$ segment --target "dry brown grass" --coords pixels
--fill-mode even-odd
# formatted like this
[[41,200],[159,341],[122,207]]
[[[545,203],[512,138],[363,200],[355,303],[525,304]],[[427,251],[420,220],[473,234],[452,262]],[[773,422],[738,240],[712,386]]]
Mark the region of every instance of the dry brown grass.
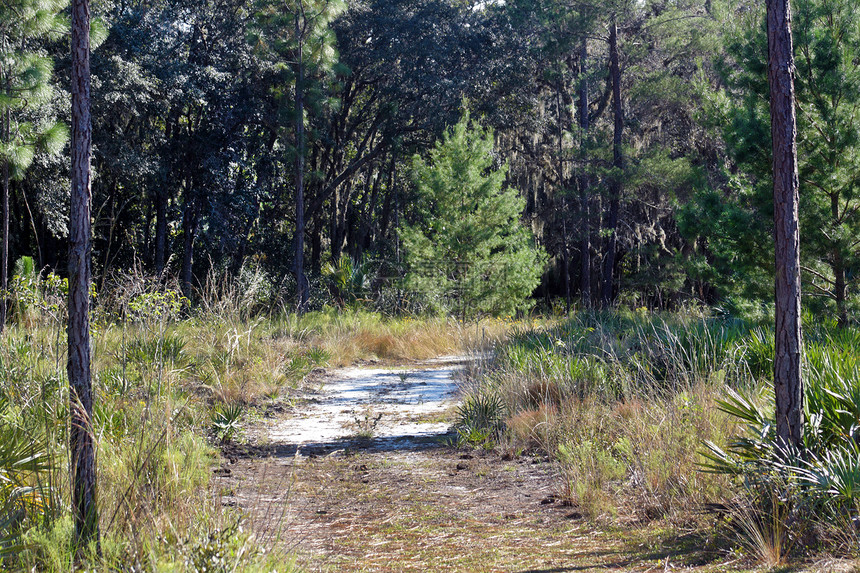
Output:
[[609,402],[595,398],[555,400],[552,392],[539,388],[540,394],[549,398],[535,406],[534,383],[524,385],[523,406],[506,420],[511,448],[541,448],[559,458],[562,488],[567,496],[592,518],[611,517],[619,513],[638,515],[642,520],[663,517],[684,519],[703,502],[721,499],[731,487],[727,477],[699,473],[698,463],[704,461],[700,454],[704,440],[722,442],[735,431],[734,421],[716,409],[715,400],[720,397],[719,389],[702,384],[673,397],[632,398],[618,402]]
[[425,360],[444,355],[486,351],[500,342],[519,323],[511,320],[487,319],[465,324],[449,318],[385,318],[372,313],[330,314],[307,318],[309,322],[319,321],[316,325],[308,326],[307,342],[326,350],[330,356],[329,363],[333,366],[347,366],[359,361],[378,361],[389,364],[398,364],[416,360]]
[[355,331],[346,331],[333,338],[320,339],[319,344],[333,355],[334,365],[343,366],[362,360],[376,360],[388,363],[397,363],[413,360],[423,360],[446,354],[456,353],[462,351],[462,339],[456,326],[444,324],[424,324],[417,323],[412,328],[396,328],[385,326],[373,328],[361,328]]
[[542,404],[537,407],[522,410],[510,417],[507,421],[507,428],[514,443],[519,447],[523,447],[527,449],[538,448],[546,448],[550,441],[550,432],[557,426],[558,408],[553,404]]

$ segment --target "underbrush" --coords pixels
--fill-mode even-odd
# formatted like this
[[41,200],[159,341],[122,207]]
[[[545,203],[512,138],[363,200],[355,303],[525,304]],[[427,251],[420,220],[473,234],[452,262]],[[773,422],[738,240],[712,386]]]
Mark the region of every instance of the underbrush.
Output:
[[[585,516],[600,521],[665,519],[683,528],[700,522],[705,508],[715,509],[726,518],[728,537],[771,566],[799,553],[826,550],[850,555],[858,551],[860,462],[856,438],[860,416],[860,333],[827,325],[809,325],[806,336],[806,367],[807,443],[805,457],[778,452],[774,447],[772,379],[773,333],[768,327],[701,313],[668,314],[622,311],[615,313],[584,312],[550,328],[527,328],[514,333],[487,365],[475,370],[463,404],[491,404],[494,411],[476,416],[469,407],[461,408],[457,428],[463,441],[485,440],[511,451],[539,450],[553,457],[559,470],[559,492]],[[777,560],[763,557],[769,553],[779,555]]]
[[[128,276],[98,298],[93,318],[93,430],[97,445],[98,505],[102,541],[100,557],[92,557],[102,568],[122,570],[209,571],[293,571],[286,556],[265,552],[260,541],[243,529],[241,511],[224,507],[210,477],[221,462],[218,445],[242,438],[243,425],[259,408],[276,401],[299,407],[303,381],[313,369],[361,360],[397,361],[426,358],[459,351],[465,340],[477,346],[492,344],[506,325],[489,321],[478,330],[442,319],[385,318],[369,311],[327,309],[302,316],[249,313],[243,303],[216,298],[236,295],[235,288],[212,289],[199,307],[191,310],[174,288]],[[13,324],[8,325],[0,343],[0,512],[0,569],[70,571],[72,558],[68,466],[68,385],[66,374],[64,284],[52,276],[20,286]]]

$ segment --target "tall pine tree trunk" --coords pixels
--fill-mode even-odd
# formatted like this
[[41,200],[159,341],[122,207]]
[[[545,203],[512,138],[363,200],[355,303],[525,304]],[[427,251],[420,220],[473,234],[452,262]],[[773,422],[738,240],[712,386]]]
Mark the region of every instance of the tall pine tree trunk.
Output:
[[91,423],[93,408],[92,399],[89,317],[91,274],[91,161],[92,134],[90,110],[90,81],[89,50],[90,11],[88,0],[72,0],[71,70],[72,116],[71,168],[71,195],[69,231],[68,363],[67,369],[70,387],[70,456],[72,480],[72,510],[74,522],[74,543],[76,559],[80,560],[93,541],[100,552],[96,494],[96,472],[93,428]]
[[304,271],[304,236],[305,230],[304,197],[304,99],[303,38],[304,32],[301,21],[302,16],[297,14],[295,18],[295,32],[298,43],[296,69],[295,106],[296,121],[295,130],[296,143],[295,174],[295,184],[296,224],[294,240],[295,253],[294,260],[294,272],[297,285],[297,309],[300,314],[305,311],[308,300],[308,286]]
[[606,249],[603,272],[603,280],[601,292],[601,304],[604,309],[612,304],[614,285],[614,273],[617,245],[617,231],[622,185],[623,156],[622,149],[623,118],[620,86],[621,76],[619,60],[616,20],[614,14],[610,26],[609,48],[610,52],[610,74],[612,79],[613,91],[614,131],[613,138],[613,167],[615,172],[610,181],[610,187],[609,206],[605,228],[607,234]]
[[[8,274],[9,262],[8,258],[9,244],[9,218],[10,173],[9,158],[3,161],[2,180],[2,246],[0,246],[0,290],[0,334],[4,331],[7,318],[8,300]],[[3,117],[2,134],[2,142],[9,143],[11,135],[11,123],[10,110],[6,109]],[[7,94],[10,90],[7,81]]]
[[767,0],[768,74],[772,136],[775,239],[775,299],[776,305],[774,373],[777,437],[783,445],[801,446],[803,425],[801,365],[801,296],[799,242],[799,215],[798,210],[799,190],[796,139],[796,121],[794,105],[794,65],[791,26],[790,0]]
[[581,262],[580,277],[580,287],[582,306],[588,309],[591,305],[591,272],[590,207],[588,192],[588,177],[585,165],[588,159],[587,151],[589,122],[589,112],[587,70],[587,39],[583,38],[582,42],[580,62],[579,118],[581,133],[581,154],[582,164],[580,168],[579,183],[580,230],[581,234],[580,241]]
[[557,65],[556,107],[557,119],[557,173],[558,189],[557,193],[561,201],[562,237],[562,270],[565,293],[565,304],[566,314],[570,314],[571,302],[571,293],[568,240],[568,223],[567,219],[569,215],[566,181],[564,170],[563,157],[564,146],[563,141],[563,125],[561,93],[564,88],[563,74],[560,65]]

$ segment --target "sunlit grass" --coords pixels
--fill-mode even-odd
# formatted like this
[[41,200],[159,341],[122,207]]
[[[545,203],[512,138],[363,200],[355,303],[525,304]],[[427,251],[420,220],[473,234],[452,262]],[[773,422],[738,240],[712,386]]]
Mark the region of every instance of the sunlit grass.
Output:
[[[190,565],[222,550],[242,554],[236,570],[253,571],[272,560],[250,536],[232,530],[242,515],[222,508],[209,490],[213,467],[220,463],[217,444],[239,437],[244,413],[296,392],[312,369],[367,361],[398,363],[461,352],[466,341],[491,346],[510,325],[505,321],[488,321],[477,328],[446,319],[391,318],[367,311],[329,309],[305,315],[254,316],[226,303],[204,305],[201,309],[187,314],[173,298],[137,288],[129,301],[113,300],[111,308],[137,308],[136,312],[97,312],[93,325],[94,432],[97,444],[100,516],[104,566],[134,563],[143,570],[196,570]],[[54,316],[28,311],[26,325],[9,324],[0,345],[0,395],[9,402],[7,417],[41,444],[49,463],[32,476],[46,500],[13,524],[11,532],[25,541],[29,550],[9,553],[3,563],[22,568],[65,572],[70,566],[70,522],[66,511],[69,495],[67,448],[67,390],[64,324]],[[227,540],[224,531],[240,541]],[[229,420],[217,423],[229,411]],[[290,570],[282,563],[276,570]]]
[[[678,525],[696,521],[704,504],[731,507],[730,501],[758,496],[744,481],[725,474],[701,473],[709,461],[705,442],[725,447],[744,435],[746,422],[719,407],[733,389],[755,395],[772,384],[773,333],[769,327],[700,312],[654,314],[623,310],[616,313],[586,312],[544,327],[517,329],[498,349],[493,362],[475,372],[467,396],[492,396],[498,399],[499,416],[505,419],[504,447],[513,451],[537,449],[551,455],[559,469],[559,491],[587,517],[603,523],[614,523],[620,518],[650,521],[662,518]],[[824,439],[838,439],[828,428],[840,428],[846,436],[860,406],[857,382],[860,369],[860,332],[811,323],[806,329],[808,417]],[[791,522],[786,525],[785,507],[774,503],[771,512],[756,507],[755,520],[782,527],[772,546],[786,535],[807,535],[807,524],[817,523],[822,544],[835,537],[825,507],[805,502],[794,506]],[[741,535],[739,546],[772,565],[787,559],[788,543],[775,549],[778,558],[766,557],[763,541],[750,538],[759,529],[739,527],[732,530]],[[826,469],[846,492],[852,456],[831,457],[821,471],[810,469],[806,473],[821,481]],[[773,415],[772,393],[763,405],[763,420]],[[852,508],[853,499],[841,494]],[[751,433],[768,431],[756,426]]]

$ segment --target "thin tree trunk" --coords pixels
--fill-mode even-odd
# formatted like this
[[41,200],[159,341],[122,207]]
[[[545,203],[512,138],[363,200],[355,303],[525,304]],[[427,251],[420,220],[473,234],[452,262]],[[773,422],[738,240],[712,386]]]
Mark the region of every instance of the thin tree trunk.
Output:
[[379,194],[383,178],[382,168],[380,164],[373,184],[369,200],[366,204],[361,206],[360,214],[361,214],[358,224],[359,231],[356,243],[356,247],[353,251],[353,255],[356,259],[360,259],[364,255],[365,251],[371,247],[372,239],[373,216],[377,208],[379,200]]
[[589,308],[591,304],[591,261],[590,220],[588,190],[588,177],[585,166],[587,159],[587,144],[589,125],[587,67],[587,40],[583,38],[581,50],[579,108],[579,120],[581,132],[581,150],[582,164],[579,177],[580,229],[581,234],[580,245],[581,258],[580,281],[581,300],[584,308]]
[[610,37],[609,41],[610,55],[610,71],[613,87],[614,130],[613,141],[613,166],[615,173],[611,178],[608,216],[605,228],[607,235],[606,249],[603,272],[603,282],[601,292],[601,302],[603,309],[608,307],[612,304],[614,281],[614,269],[616,257],[617,241],[617,230],[622,184],[623,157],[622,148],[623,118],[620,85],[621,76],[617,40],[617,25],[614,15],[610,27]]
[[837,308],[838,324],[839,328],[846,328],[848,324],[847,296],[846,274],[844,261],[841,253],[837,252],[834,257],[833,271],[835,278],[834,288],[835,294],[835,300]]
[[[112,188],[110,194],[110,213],[108,226],[107,241],[104,251],[104,260],[102,266],[101,279],[99,287],[99,292],[103,291],[108,276],[111,259],[111,255],[114,233],[117,222],[117,183],[115,178],[112,183]],[[121,213],[122,207],[119,208]]]
[[33,232],[38,256],[38,269],[43,269],[44,267],[43,256],[41,244],[40,234],[37,227],[34,215],[29,203],[25,190],[19,187],[23,201],[29,217],[31,228]]
[[156,189],[155,200],[156,221],[155,236],[155,243],[154,264],[156,276],[160,279],[162,278],[166,264],[167,240],[167,231],[168,227],[167,214],[167,195],[164,188]]
[[566,314],[570,314],[571,300],[571,291],[569,265],[569,254],[567,230],[568,205],[565,181],[563,159],[563,121],[562,116],[561,93],[563,86],[563,76],[560,66],[557,66],[556,106],[557,120],[557,174],[558,188],[557,193],[561,201],[562,237],[562,253],[563,279],[565,291],[565,308]]
[[[2,220],[2,242],[0,258],[0,334],[4,331],[7,319],[8,297],[8,271],[9,263],[8,259],[9,241],[9,210],[10,176],[9,159],[3,161]],[[4,114],[2,130],[3,142],[9,144],[10,136],[10,110],[6,109]]]
[[346,234],[346,226],[347,212],[350,200],[352,188],[352,180],[345,182],[342,188],[337,188],[332,195],[332,215],[330,243],[331,256],[333,261],[338,261],[343,250]]
[[794,105],[794,65],[791,26],[790,0],[767,0],[768,74],[772,136],[775,239],[775,297],[776,305],[774,373],[777,437],[782,444],[801,447],[803,423],[801,364],[802,337],[801,328],[801,292],[799,246],[799,216],[798,212],[799,190],[796,139],[796,121]]
[[295,106],[296,120],[295,130],[296,136],[295,181],[296,225],[294,241],[295,251],[294,270],[297,287],[297,310],[300,315],[305,311],[308,300],[308,287],[304,272],[304,234],[305,230],[304,209],[304,104],[303,91],[304,87],[303,50],[303,31],[300,22],[302,16],[297,14],[295,18],[295,31],[298,42],[298,50],[296,68]]
[[91,272],[91,162],[92,132],[90,110],[90,89],[89,44],[90,12],[88,0],[72,0],[71,76],[72,108],[71,180],[71,197],[69,229],[68,375],[70,387],[70,454],[72,481],[72,508],[74,523],[74,543],[76,560],[81,560],[93,541],[99,554],[100,548],[96,496],[96,473],[94,439],[91,421],[93,408],[92,400],[89,319]]
[[322,236],[323,232],[322,228],[324,224],[320,215],[317,215],[313,220],[314,222],[311,233],[311,244],[310,248],[311,252],[311,270],[318,275],[321,273],[322,243]]
[[193,182],[189,181],[186,188],[186,198],[183,213],[183,252],[181,269],[180,274],[180,281],[183,294],[187,299],[191,300],[192,294],[193,264],[194,244],[199,222],[199,206],[193,190]]
[[[834,292],[837,309],[838,325],[841,329],[847,327],[848,318],[846,302],[847,303],[846,277],[845,262],[841,250],[837,247],[833,249],[832,258],[832,268],[834,275]],[[833,193],[830,195],[831,203],[831,213],[833,221],[838,225],[840,220],[840,208],[839,193]]]
[[563,224],[563,268],[565,292],[566,315],[570,315],[571,303],[571,291],[570,270],[569,251],[567,237],[567,222],[565,217]]
[[399,188],[397,188],[395,180],[395,188],[393,189],[394,201],[394,227],[393,236],[395,251],[395,259],[398,269],[400,268],[401,260],[400,237],[399,239],[400,225],[400,201]]
[[387,191],[382,208],[377,236],[377,244],[386,241],[388,233],[388,229],[392,213],[393,198],[396,191],[395,186],[395,173],[396,165],[394,157],[392,153],[392,158],[390,162],[388,177]]
[[154,264],[153,249],[151,226],[153,221],[153,210],[155,199],[150,196],[144,216],[144,223],[142,240],[145,254],[143,260],[146,268],[151,269]]

